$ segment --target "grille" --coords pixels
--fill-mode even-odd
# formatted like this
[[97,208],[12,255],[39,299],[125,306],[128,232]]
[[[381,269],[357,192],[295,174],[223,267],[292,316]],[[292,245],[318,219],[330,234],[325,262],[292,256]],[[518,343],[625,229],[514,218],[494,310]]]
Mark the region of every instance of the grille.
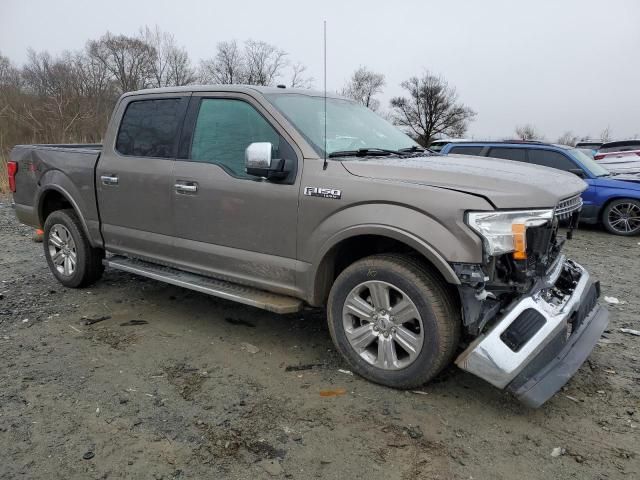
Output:
[[555,215],[558,219],[563,220],[570,218],[573,213],[582,209],[583,202],[580,194],[572,197],[562,200],[557,204],[555,211]]

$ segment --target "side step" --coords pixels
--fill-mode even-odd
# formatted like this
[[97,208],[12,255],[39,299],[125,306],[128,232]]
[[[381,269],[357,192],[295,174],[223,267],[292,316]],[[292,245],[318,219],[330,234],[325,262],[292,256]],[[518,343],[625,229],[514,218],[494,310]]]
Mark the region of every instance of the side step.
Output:
[[303,309],[303,302],[298,299],[284,295],[280,295],[253,288],[219,280],[144,261],[121,256],[112,256],[103,261],[105,266],[150,278],[163,282],[208,294],[214,296],[263,309],[280,314],[294,313]]

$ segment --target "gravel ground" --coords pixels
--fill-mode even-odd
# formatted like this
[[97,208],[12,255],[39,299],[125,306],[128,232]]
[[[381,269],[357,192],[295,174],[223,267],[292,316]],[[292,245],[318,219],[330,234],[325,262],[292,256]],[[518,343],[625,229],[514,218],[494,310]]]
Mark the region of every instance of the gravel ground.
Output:
[[0,479],[144,478],[161,479],[211,478],[442,479],[640,479],[640,338],[619,332],[622,327],[639,329],[640,238],[618,238],[594,228],[580,230],[566,250],[601,280],[604,295],[616,297],[621,303],[611,307],[611,326],[589,359],[565,389],[539,410],[528,410],[504,393],[453,367],[418,392],[401,392],[374,385],[348,373],[332,346],[322,312],[280,316],[115,271],[107,271],[99,284],[84,290],[64,289],[49,273],[40,244],[31,243],[32,230],[18,224],[6,198],[0,201],[0,388]]

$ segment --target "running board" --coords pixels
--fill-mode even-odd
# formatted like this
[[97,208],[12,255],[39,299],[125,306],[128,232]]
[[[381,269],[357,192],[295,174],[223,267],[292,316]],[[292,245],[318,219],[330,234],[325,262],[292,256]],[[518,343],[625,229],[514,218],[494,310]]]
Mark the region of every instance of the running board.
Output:
[[112,256],[103,261],[105,266],[146,277],[163,282],[225,299],[252,306],[280,314],[294,313],[303,309],[303,302],[298,299],[224,281],[176,269],[122,256]]

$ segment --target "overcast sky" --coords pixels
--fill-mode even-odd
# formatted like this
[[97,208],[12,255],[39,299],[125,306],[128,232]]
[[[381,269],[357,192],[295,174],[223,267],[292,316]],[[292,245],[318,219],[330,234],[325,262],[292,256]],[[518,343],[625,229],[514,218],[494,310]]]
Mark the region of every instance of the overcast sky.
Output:
[[213,55],[217,41],[255,39],[270,42],[289,52],[291,59],[306,63],[318,89],[322,87],[322,21],[328,20],[328,90],[339,90],[354,69],[362,65],[385,74],[387,84],[381,100],[385,108],[390,97],[402,93],[399,82],[426,69],[445,77],[457,90],[462,101],[479,113],[469,129],[469,136],[497,138],[512,135],[515,125],[532,123],[551,141],[569,129],[578,135],[597,136],[608,125],[616,139],[640,134],[640,0],[515,0],[505,1],[349,0],[314,2],[279,0],[203,1],[189,0],[103,0],[99,2],[63,0],[0,0],[0,52],[19,64],[25,60],[27,48],[58,53],[66,49],[80,49],[89,38],[97,38],[106,31],[134,35],[142,25],[156,26],[175,35],[177,42],[188,50],[194,62]]

